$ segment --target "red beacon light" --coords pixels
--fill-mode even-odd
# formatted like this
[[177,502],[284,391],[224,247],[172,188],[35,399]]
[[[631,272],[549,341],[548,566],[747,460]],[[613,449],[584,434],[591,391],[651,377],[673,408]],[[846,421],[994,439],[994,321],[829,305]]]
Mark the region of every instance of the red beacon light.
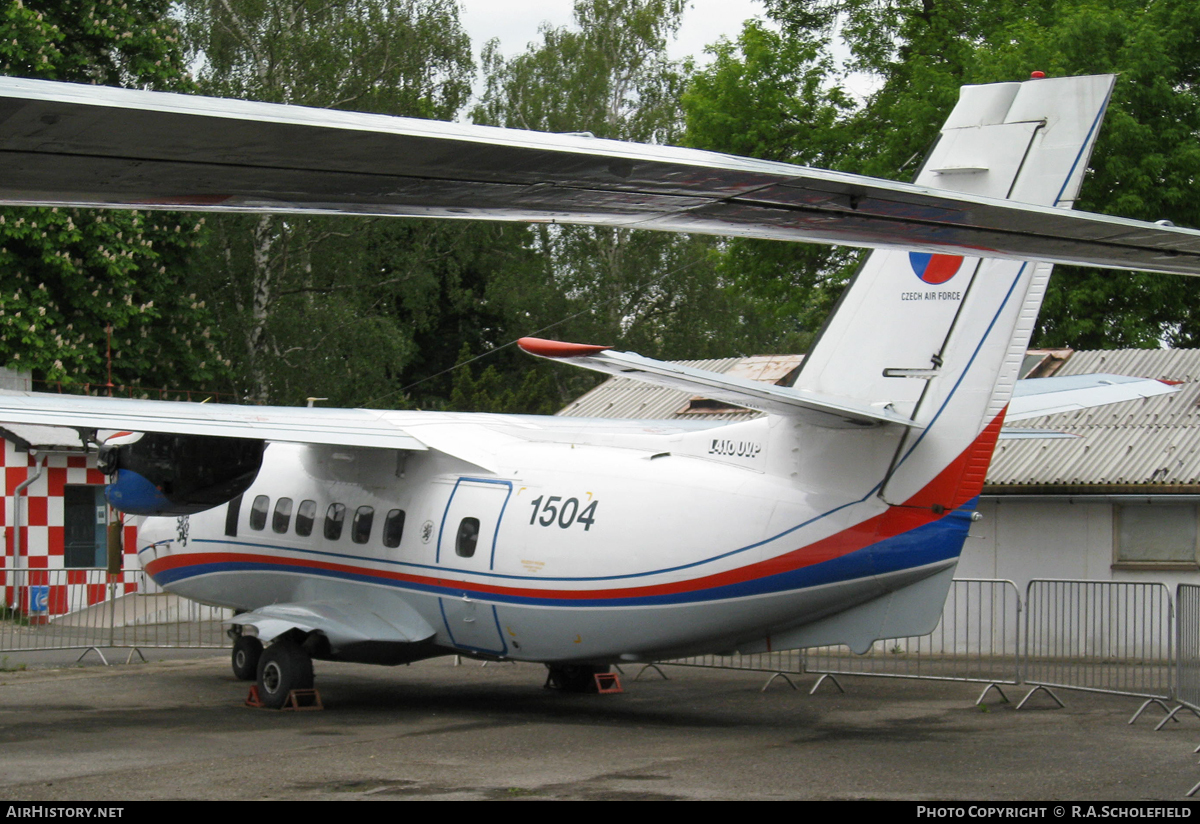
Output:
[[1045,72],[1039,70],[1031,71],[1030,78],[1033,79],[1042,79],[1046,77]]

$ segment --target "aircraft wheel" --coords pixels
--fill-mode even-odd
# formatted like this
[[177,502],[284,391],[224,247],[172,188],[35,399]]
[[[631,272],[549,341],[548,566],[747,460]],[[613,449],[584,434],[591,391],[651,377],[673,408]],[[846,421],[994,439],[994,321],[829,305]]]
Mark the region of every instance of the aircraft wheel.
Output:
[[594,676],[598,674],[610,672],[610,666],[601,666],[577,664],[562,664],[549,666],[549,675],[547,686],[566,692],[579,693],[597,693],[597,687]]
[[291,690],[302,689],[311,689],[314,681],[312,659],[297,645],[289,641],[279,641],[264,650],[258,664],[257,676],[259,697],[265,706],[275,709],[283,707]]
[[232,651],[232,668],[236,679],[244,681],[252,681],[257,677],[258,663],[263,650],[263,645],[256,637],[240,635],[235,639]]

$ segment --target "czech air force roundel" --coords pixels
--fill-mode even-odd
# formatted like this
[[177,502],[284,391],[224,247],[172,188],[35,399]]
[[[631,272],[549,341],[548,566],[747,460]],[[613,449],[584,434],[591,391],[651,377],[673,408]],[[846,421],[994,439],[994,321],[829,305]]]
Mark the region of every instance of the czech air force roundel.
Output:
[[947,282],[957,273],[963,260],[962,256],[909,252],[910,263],[915,273],[923,282],[933,285],[937,285]]

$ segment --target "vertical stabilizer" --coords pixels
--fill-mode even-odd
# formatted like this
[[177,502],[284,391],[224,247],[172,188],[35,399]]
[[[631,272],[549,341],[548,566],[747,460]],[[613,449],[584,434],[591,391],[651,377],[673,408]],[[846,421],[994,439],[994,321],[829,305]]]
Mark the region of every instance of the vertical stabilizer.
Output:
[[[806,361],[795,386],[892,410],[920,422],[926,429],[905,435],[881,494],[890,503],[953,508],[978,495],[1004,408],[1010,398],[1050,274],[1049,264],[877,250],[864,263]],[[1113,82],[1113,76],[1094,76],[965,87],[917,181],[918,185],[1069,209],[1077,195]]]

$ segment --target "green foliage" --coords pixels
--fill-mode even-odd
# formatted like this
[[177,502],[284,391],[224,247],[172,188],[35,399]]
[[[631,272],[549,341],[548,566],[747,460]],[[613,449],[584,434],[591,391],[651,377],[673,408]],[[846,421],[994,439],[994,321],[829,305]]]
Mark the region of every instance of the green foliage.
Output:
[[[222,328],[240,345],[231,353],[237,390],[258,401],[297,405],[310,396],[330,398],[330,404],[351,406],[388,396],[411,379],[412,365],[427,361],[452,365],[454,348],[432,358],[419,339],[462,303],[457,283],[474,278],[480,261],[469,228],[421,221],[322,217],[222,216],[214,221],[214,240],[196,267],[202,291],[216,308]],[[214,95],[452,120],[468,98],[474,68],[469,43],[453,0],[262,0],[233,4],[215,0],[189,0],[181,4],[188,49],[201,67],[198,80],[203,91]]]
[[695,74],[682,98],[689,146],[772,160],[830,168],[837,167],[851,141],[842,121],[854,104],[838,84],[832,59],[826,52],[824,40],[794,36],[786,30],[777,31],[751,19],[735,42],[723,40],[709,48],[714,60],[702,71]]
[[187,88],[183,57],[175,27],[166,19],[171,3],[167,0],[79,0],[67,3],[38,0],[10,0],[0,16],[0,74],[103,85],[163,89]]
[[[718,44],[714,64],[697,76],[683,100],[688,112],[688,140],[694,145],[828,167],[893,179],[910,178],[965,84],[1023,80],[1036,68],[1052,76],[1116,72],[1118,81],[1077,208],[1148,220],[1168,219],[1179,225],[1200,226],[1200,200],[1194,184],[1200,177],[1200,109],[1196,86],[1200,65],[1200,9],[1185,0],[1036,0],[766,0],[767,10],[781,31],[749,23],[736,43]],[[1200,344],[1200,282],[1191,279],[1056,267],[1033,344],[1082,348]],[[781,323],[788,313],[807,326],[829,306],[847,260],[795,244],[786,252],[779,244],[730,243],[724,263],[730,276],[758,296],[776,298]],[[839,76],[829,62],[827,42],[836,24],[852,55],[848,69],[875,77],[877,89],[859,106],[838,91]]]
[[539,414],[547,415],[555,413],[561,405],[555,395],[550,375],[541,370],[527,369],[519,378],[503,371],[494,364],[489,364],[477,378],[468,362],[472,359],[470,345],[464,344],[459,353],[459,364],[453,375],[450,408],[461,411],[479,412]]
[[0,209],[0,269],[6,273],[0,296],[0,357],[14,368],[32,371],[37,378],[71,383],[106,382],[107,326],[112,328],[112,367],[115,382],[154,387],[201,386],[216,379],[225,368],[213,340],[207,309],[195,294],[180,290],[177,277],[194,245],[203,221],[179,222],[178,216],[158,213],[100,213],[71,209]]
[[180,4],[189,55],[200,64],[198,79],[206,93],[218,96],[451,120],[468,100],[474,67],[468,37],[458,22],[458,8],[452,0],[241,0],[232,4],[223,0],[185,0]]
[[[684,359],[759,352],[776,338],[768,331],[770,315],[718,269],[716,243],[706,238],[615,229],[542,225],[526,230],[527,244],[539,264],[506,270],[488,284],[487,298],[515,337],[551,327],[543,336],[605,344],[658,357]],[[503,59],[495,42],[485,49],[486,90],[472,116],[480,123],[555,132],[589,132],[599,137],[646,142],[680,143],[683,125],[678,103],[691,67],[667,59],[666,46],[677,30],[685,4],[680,0],[578,0],[573,27],[541,29],[541,40],[511,59]],[[495,368],[518,386],[530,369],[551,369],[556,395],[546,407],[559,406],[596,382],[591,376],[559,367],[514,362],[511,374],[502,363]]]
[[[1006,28],[1004,37],[978,55],[979,76],[1019,76],[1033,66],[1053,75],[1116,72],[1116,85],[1077,208],[1145,220],[1167,219],[1181,226],[1200,227],[1200,145],[1195,138],[1200,131],[1200,11],[1194,3],[1166,0],[1160,3],[1143,0],[1061,0],[1040,20],[1017,21]],[[1057,267],[1047,294],[1035,344],[1081,348],[1200,346],[1200,281],[1190,278]]]
[[576,29],[541,27],[542,44],[531,44],[526,52],[506,61],[499,51],[499,42],[492,40],[484,46],[483,63],[486,85],[482,100],[473,113],[474,122],[550,132],[590,132],[600,137],[641,142],[671,143],[680,126],[674,108],[686,67],[666,59],[666,46],[679,27],[685,0],[577,0],[574,9]]
[[[99,384],[107,382],[107,326],[112,328],[112,370],[114,383],[196,388],[217,380],[226,370],[213,337],[211,318],[202,300],[179,286],[180,274],[201,236],[202,220],[167,213],[97,212],[84,210],[0,208],[0,271],[5,272],[0,294],[0,361],[44,380]],[[187,89],[182,54],[173,26],[163,21],[168,2],[83,1],[70,4],[13,0],[0,15],[0,73],[46,79],[163,89]]]
[[[714,60],[694,76],[682,100],[687,125],[686,142],[698,148],[826,168],[841,168],[854,142],[846,122],[854,104],[841,87],[824,37],[818,32],[770,28],[756,21],[748,21],[736,42],[723,40],[711,48]],[[840,293],[857,254],[851,251],[818,245],[735,239],[724,244],[716,262],[719,276],[753,299],[764,319],[764,339],[773,342],[775,351],[804,351]]]

